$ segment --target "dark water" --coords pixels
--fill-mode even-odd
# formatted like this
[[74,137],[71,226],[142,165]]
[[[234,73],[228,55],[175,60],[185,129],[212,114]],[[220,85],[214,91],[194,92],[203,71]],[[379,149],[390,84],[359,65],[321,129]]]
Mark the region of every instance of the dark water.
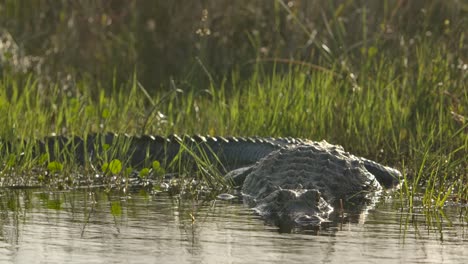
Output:
[[[0,189],[0,263],[244,263],[425,263],[468,263],[468,247],[467,220],[459,215],[462,208],[453,206],[432,214],[417,212],[410,216],[398,210],[396,202],[379,203],[376,208],[360,215],[355,223],[347,223],[333,227],[316,235],[308,234],[280,234],[275,227],[269,226],[238,202],[218,201],[197,205],[190,201],[179,202],[165,195],[151,195],[142,190],[134,193],[108,192],[97,189],[85,189],[63,192],[49,192],[45,190],[16,190]],[[427,224],[427,219],[434,221],[430,228]]]

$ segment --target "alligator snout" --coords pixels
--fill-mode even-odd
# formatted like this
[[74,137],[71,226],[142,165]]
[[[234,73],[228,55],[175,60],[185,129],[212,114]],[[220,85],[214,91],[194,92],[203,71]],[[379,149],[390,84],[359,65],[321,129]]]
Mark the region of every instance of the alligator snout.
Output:
[[305,190],[295,191],[297,194],[295,203],[287,208],[286,209],[290,211],[287,213],[291,216],[295,216],[294,221],[297,225],[302,226],[320,226],[324,222],[326,222],[329,215],[333,210],[332,206],[325,201],[319,191],[315,189],[307,189]]
[[296,224],[299,226],[320,226],[323,222],[327,221],[325,219],[317,215],[310,215],[304,214],[294,219],[295,224]]
[[334,209],[321,197],[320,191],[313,189],[282,189],[280,188],[257,202],[256,211],[265,218],[273,220],[274,223],[280,226],[291,225],[306,227],[313,226],[320,226]]

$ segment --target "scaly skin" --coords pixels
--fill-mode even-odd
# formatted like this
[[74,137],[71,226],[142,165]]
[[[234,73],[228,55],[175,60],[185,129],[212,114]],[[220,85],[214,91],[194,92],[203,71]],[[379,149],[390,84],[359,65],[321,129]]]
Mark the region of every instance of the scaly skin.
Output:
[[323,223],[328,221],[332,208],[338,204],[341,199],[347,205],[352,203],[356,210],[372,203],[383,190],[376,177],[367,170],[363,160],[346,152],[340,147],[322,141],[302,145],[286,146],[280,150],[273,152],[248,169],[238,173],[234,172],[228,175],[235,178],[241,176],[245,178],[242,187],[242,193],[245,201],[267,220],[279,226],[284,230],[296,227],[318,227]]

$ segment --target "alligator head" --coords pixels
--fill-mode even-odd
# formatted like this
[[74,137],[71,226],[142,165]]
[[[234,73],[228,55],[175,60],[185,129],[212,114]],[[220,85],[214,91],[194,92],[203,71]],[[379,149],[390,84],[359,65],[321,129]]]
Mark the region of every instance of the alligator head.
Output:
[[259,201],[256,201],[255,211],[265,219],[270,221],[284,231],[289,231],[295,227],[308,228],[314,229],[321,226],[323,223],[328,222],[327,219],[333,210],[332,206],[323,198],[318,190],[312,189],[282,189],[280,188]]

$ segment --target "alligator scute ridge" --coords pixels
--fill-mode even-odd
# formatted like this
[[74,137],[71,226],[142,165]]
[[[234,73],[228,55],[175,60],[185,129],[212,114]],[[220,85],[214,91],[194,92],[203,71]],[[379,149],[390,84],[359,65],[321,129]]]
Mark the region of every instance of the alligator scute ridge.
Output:
[[[102,143],[111,145],[122,138],[129,143],[128,153],[130,165],[137,167],[147,160],[157,160],[165,164],[171,161],[179,152],[181,145],[200,148],[207,153],[215,153],[208,158],[214,157],[224,165],[226,176],[240,186],[245,202],[268,221],[280,226],[288,226],[290,231],[295,226],[303,227],[310,226],[316,227],[327,221],[338,199],[349,201],[359,205],[371,204],[380,194],[384,187],[390,188],[396,185],[401,176],[399,171],[370,160],[352,155],[339,146],[323,141],[318,142],[305,139],[287,137],[283,138],[265,137],[229,137],[196,135],[192,136],[172,134],[166,137],[149,135],[135,136],[109,133],[105,134],[90,134],[84,139],[79,137],[49,136],[37,141],[39,148],[38,154],[57,147],[62,148],[71,147],[75,153],[78,161],[84,162],[84,152],[94,153],[102,150]],[[11,143],[0,140],[7,149],[11,147]],[[49,152],[51,160],[55,159],[54,154]]]

